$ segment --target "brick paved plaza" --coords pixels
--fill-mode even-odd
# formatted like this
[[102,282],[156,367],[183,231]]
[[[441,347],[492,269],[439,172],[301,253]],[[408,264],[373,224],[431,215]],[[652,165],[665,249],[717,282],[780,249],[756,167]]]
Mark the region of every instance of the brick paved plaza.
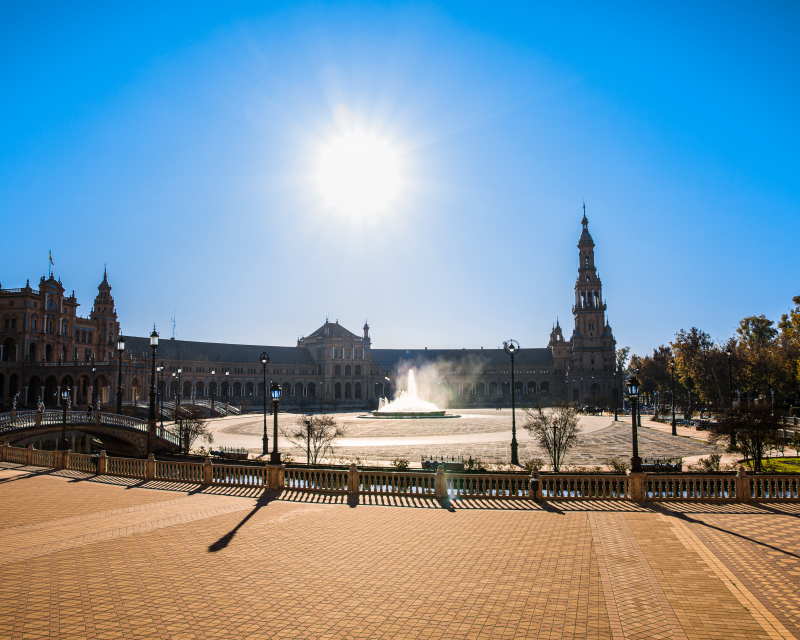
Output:
[[468,500],[442,505],[428,500],[361,497],[357,500],[293,494],[264,494],[253,489],[201,488],[4,464],[0,474],[2,557],[0,561],[0,637],[5,638],[633,638],[800,638],[800,504],[725,504],[568,502],[546,503]]

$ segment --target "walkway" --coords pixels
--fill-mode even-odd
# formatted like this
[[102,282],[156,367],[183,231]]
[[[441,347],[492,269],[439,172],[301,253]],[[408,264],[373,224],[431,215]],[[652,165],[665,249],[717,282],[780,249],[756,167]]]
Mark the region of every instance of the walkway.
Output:
[[[345,429],[346,437],[337,441],[333,457],[344,460],[390,461],[400,456],[419,466],[421,456],[470,456],[480,458],[485,462],[509,462],[511,435],[511,410],[466,409],[459,411],[463,418],[439,420],[375,420],[358,418],[358,413],[335,414],[336,419]],[[607,458],[616,457],[631,458],[631,434],[630,417],[614,424],[613,415],[607,416],[581,416],[582,442],[567,455],[568,464],[590,466],[603,465]],[[690,435],[689,430],[679,438],[669,435],[668,429],[644,429],[652,425],[664,426],[644,420],[639,436],[641,455],[645,457],[680,457],[693,461],[722,450]],[[255,415],[212,420],[216,446],[220,445],[246,448],[253,453],[260,453],[262,445],[263,417]],[[523,411],[517,411],[517,435],[521,462],[536,457],[546,459],[546,455],[522,427],[525,417]],[[282,435],[278,441],[281,450],[288,451],[297,459],[305,459],[305,451],[292,450],[291,444]],[[296,428],[297,415],[280,413],[279,419],[284,428]],[[272,437],[272,416],[268,416],[268,436]]]
[[194,490],[185,487],[5,465],[0,471],[2,556],[0,560],[0,638],[339,638],[704,638],[800,638],[800,504],[709,505],[670,503],[649,506],[587,502],[497,504],[477,500],[449,505],[411,500],[406,507],[335,503],[323,496],[253,495],[252,490]]

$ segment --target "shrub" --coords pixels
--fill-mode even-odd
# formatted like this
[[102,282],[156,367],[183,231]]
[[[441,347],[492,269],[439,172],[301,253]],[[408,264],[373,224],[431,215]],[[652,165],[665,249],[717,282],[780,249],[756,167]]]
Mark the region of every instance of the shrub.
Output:
[[604,460],[604,464],[609,467],[610,467],[613,472],[619,474],[626,474],[631,467],[630,462],[622,458],[618,457],[614,457],[612,458],[608,458]]
[[410,467],[410,462],[408,459],[400,458],[394,458],[391,463],[392,467],[397,471],[408,471]]
[[525,470],[530,474],[533,470],[535,468],[539,470],[542,470],[544,466],[544,460],[541,458],[532,458],[527,461],[523,465]]

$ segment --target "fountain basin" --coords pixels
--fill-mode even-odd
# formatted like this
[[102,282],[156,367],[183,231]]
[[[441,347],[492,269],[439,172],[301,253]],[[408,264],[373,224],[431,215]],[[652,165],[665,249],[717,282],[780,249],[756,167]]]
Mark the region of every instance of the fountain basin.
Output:
[[436,419],[457,418],[461,417],[460,415],[446,414],[445,411],[415,412],[390,412],[375,410],[369,415],[364,415],[358,416],[359,418],[396,419]]

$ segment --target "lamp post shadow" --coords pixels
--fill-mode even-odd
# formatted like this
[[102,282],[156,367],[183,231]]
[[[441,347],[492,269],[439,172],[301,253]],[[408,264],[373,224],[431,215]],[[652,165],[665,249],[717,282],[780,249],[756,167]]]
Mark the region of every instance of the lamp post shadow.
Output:
[[258,510],[276,499],[280,492],[272,490],[265,493],[259,498],[254,507],[234,528],[208,547],[208,552],[213,553],[223,550],[228,546],[235,536],[238,531],[249,519],[253,517]]

